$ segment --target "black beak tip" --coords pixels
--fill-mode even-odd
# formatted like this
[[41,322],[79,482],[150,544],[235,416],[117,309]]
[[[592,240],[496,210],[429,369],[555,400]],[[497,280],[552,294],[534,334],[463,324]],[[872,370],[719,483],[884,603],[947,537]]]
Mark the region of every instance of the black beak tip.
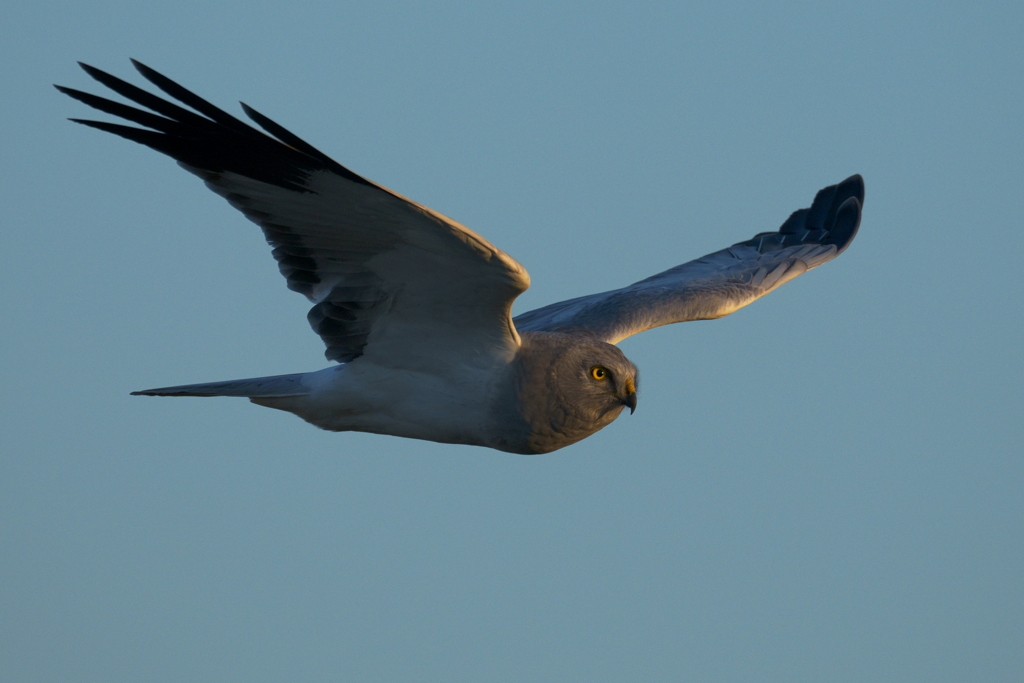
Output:
[[632,415],[635,411],[637,404],[637,397],[636,392],[631,392],[622,403],[630,408],[630,412]]

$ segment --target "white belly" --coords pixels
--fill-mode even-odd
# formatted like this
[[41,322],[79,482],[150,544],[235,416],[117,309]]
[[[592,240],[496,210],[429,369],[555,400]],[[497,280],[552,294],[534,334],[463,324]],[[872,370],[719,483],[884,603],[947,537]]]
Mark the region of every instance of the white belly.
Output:
[[443,373],[377,366],[363,357],[350,363],[325,369],[305,376],[302,382],[311,388],[310,395],[257,401],[261,404],[291,412],[324,429],[334,431],[361,431],[452,443],[489,446],[487,435],[491,430],[491,407],[497,385],[504,375],[502,366],[489,369],[471,367],[443,368]]

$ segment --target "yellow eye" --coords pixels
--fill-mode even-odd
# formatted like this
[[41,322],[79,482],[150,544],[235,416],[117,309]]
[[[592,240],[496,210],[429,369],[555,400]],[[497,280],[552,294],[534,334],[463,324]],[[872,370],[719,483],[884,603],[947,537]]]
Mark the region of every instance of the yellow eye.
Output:
[[594,366],[591,370],[591,376],[596,380],[604,380],[608,378],[609,372],[604,368],[600,366]]

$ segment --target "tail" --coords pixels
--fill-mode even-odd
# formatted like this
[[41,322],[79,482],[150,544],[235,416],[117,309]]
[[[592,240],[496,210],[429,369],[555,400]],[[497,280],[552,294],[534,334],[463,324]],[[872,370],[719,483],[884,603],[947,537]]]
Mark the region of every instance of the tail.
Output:
[[311,389],[303,384],[304,373],[293,374],[198,384],[185,385],[132,392],[132,395],[159,396],[197,396],[202,397],[223,396],[258,398],[290,397],[308,395]]

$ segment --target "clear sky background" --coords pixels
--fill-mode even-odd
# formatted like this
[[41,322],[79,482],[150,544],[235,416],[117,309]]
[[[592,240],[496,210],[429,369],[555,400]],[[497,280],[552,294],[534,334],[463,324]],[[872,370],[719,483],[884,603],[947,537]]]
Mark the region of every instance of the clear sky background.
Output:
[[[0,265],[0,681],[1011,681],[1024,675],[1024,298],[1020,253],[1024,175],[1024,3],[709,3],[246,3],[9,2],[0,11],[0,201],[3,231]],[[622,285],[776,227],[822,187],[861,172],[868,190],[860,236],[843,256],[724,320],[664,327],[622,342],[643,376],[638,410],[578,445],[538,458],[370,435],[322,433],[292,416],[233,399],[145,399],[127,392],[155,386],[312,370],[327,365],[304,317],[309,303],[286,289],[258,229],[169,160],[146,148],[63,120],[92,114],[50,85],[100,90],[74,63],[81,60],[140,83],[127,58],[136,57],[234,113],[241,98],[352,169],[470,226],[526,265],[534,281],[515,311]]]

